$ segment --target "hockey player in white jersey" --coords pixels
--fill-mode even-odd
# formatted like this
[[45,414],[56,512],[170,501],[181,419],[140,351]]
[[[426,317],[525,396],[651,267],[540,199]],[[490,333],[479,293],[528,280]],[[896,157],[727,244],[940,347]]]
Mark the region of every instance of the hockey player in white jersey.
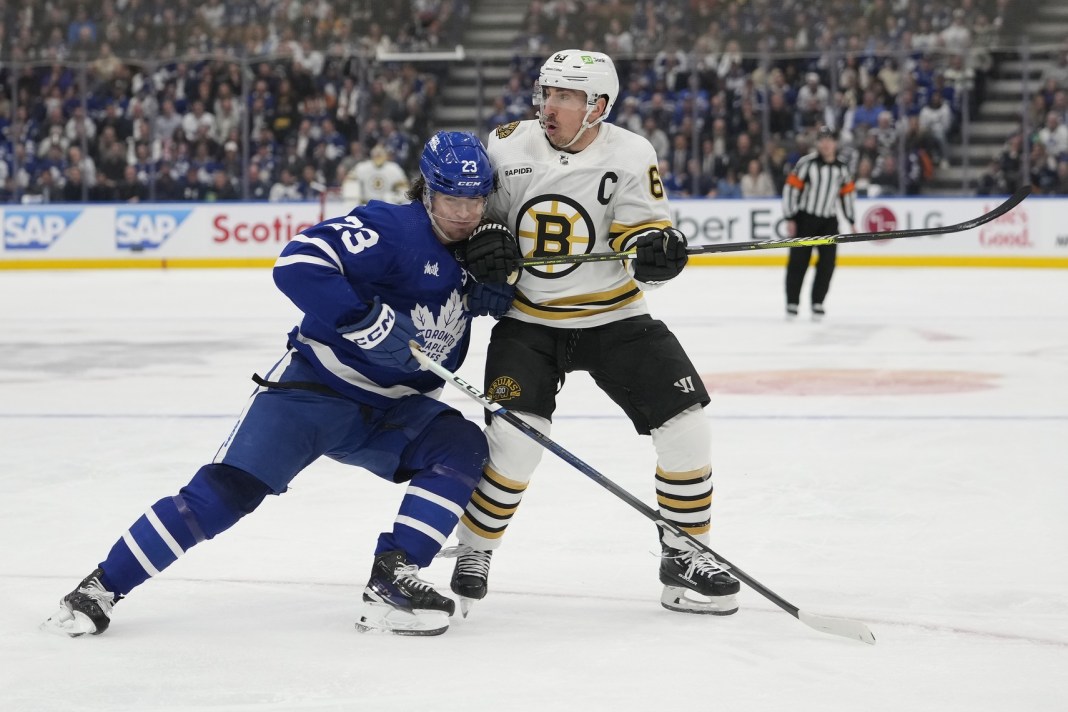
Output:
[[409,635],[435,635],[446,631],[455,604],[419,576],[450,535],[480,477],[487,450],[483,429],[437,399],[444,382],[429,371],[420,370],[408,346],[412,339],[447,368],[458,368],[467,353],[473,315],[502,315],[511,300],[511,287],[476,283],[458,261],[465,240],[480,225],[495,175],[481,143],[472,133],[438,132],[425,144],[420,162],[421,176],[411,188],[408,205],[373,204],[310,227],[287,244],[272,271],[278,288],[304,313],[299,325],[290,332],[286,355],[263,377],[229,436],[211,461],[175,494],[159,499],[120,536],[98,567],[60,601],[59,609],[41,627],[68,636],[103,633],[110,625],[113,606],[192,547],[223,532],[257,508],[267,495],[281,495],[304,468],[323,455],[408,487],[390,528],[380,534],[356,624],[359,630],[380,630]]
[[[571,49],[555,53],[543,63],[534,94],[539,119],[501,125],[490,135],[487,149],[498,175],[498,189],[491,198],[488,214],[510,230],[482,232],[468,244],[469,270],[483,281],[508,281],[521,257],[637,250],[637,259],[525,267],[510,312],[494,326],[488,352],[485,385],[486,393],[547,435],[556,405],[556,394],[569,371],[586,371],[628,416],[638,433],[650,435],[656,452],[655,486],[660,516],[707,544],[712,494],[709,430],[702,408],[710,401],[699,375],[676,338],[661,321],[652,318],[642,293],[675,277],[687,263],[686,238],[671,224],[667,197],[657,169],[657,156],[647,139],[605,121],[620,91],[613,61],[603,53]],[[515,513],[544,449],[501,419],[490,419],[487,432],[491,456],[457,530],[460,546],[451,584],[464,609],[487,594],[490,559]],[[696,551],[682,538],[661,530],[662,555],[659,576],[664,586],[661,602],[669,610],[724,615],[737,611],[738,581],[707,553]]]
[[390,158],[388,150],[383,145],[377,145],[371,149],[370,158],[357,163],[345,178],[342,184],[342,196],[347,202],[362,205],[374,200],[397,204],[406,202],[405,194],[409,187],[408,179],[402,167]]

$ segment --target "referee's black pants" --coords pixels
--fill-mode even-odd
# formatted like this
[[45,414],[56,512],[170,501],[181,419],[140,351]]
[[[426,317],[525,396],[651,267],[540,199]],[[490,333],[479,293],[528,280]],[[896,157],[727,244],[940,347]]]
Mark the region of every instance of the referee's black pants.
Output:
[[[799,304],[803,281],[811,259],[812,246],[790,248],[786,274],[786,304]],[[832,276],[835,268],[837,244],[817,246],[818,255],[811,295],[811,304],[822,304],[828,292]],[[795,216],[797,237],[813,237],[838,234],[838,217],[825,218],[801,212]]]

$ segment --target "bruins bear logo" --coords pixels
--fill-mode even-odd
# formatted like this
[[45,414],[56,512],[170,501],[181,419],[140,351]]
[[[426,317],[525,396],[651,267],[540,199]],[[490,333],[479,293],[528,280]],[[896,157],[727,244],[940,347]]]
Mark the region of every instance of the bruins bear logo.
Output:
[[489,394],[490,399],[494,402],[498,402],[510,400],[521,396],[521,388],[515,380],[507,376],[503,376],[494,380],[490,385]]

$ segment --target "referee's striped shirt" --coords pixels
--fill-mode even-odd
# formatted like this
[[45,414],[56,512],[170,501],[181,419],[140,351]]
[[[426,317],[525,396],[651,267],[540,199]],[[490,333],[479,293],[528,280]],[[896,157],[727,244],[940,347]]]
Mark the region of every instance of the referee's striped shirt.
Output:
[[786,179],[783,194],[783,210],[785,219],[794,219],[799,212],[826,218],[836,217],[839,203],[846,220],[852,225],[855,221],[855,184],[847,166],[842,161],[824,162],[817,151],[800,158]]

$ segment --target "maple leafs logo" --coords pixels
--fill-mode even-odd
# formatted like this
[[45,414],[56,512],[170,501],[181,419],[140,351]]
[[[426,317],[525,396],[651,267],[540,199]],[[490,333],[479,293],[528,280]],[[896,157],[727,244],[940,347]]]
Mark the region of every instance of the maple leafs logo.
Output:
[[467,319],[464,315],[463,305],[461,296],[457,290],[453,290],[447,302],[442,307],[437,318],[426,305],[417,305],[411,312],[412,320],[424,343],[423,350],[436,362],[443,362],[466,332]]

